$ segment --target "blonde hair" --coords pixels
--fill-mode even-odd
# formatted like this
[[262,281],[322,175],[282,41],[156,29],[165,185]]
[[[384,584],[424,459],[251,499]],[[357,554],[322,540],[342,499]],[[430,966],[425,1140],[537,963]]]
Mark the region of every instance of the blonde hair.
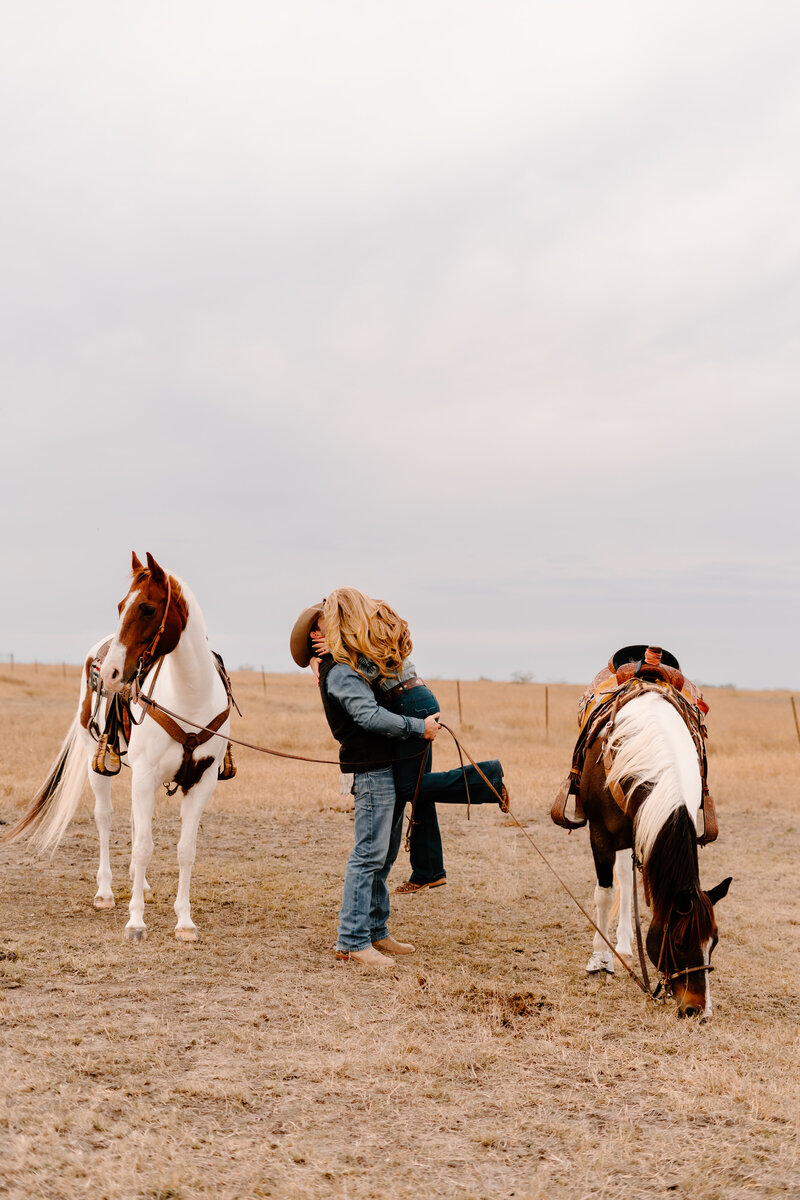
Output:
[[335,661],[348,664],[360,674],[364,674],[358,667],[358,657],[362,656],[375,664],[381,677],[396,675],[413,649],[407,623],[385,602],[372,599],[356,589],[346,587],[337,589],[327,597],[323,609],[326,642]]

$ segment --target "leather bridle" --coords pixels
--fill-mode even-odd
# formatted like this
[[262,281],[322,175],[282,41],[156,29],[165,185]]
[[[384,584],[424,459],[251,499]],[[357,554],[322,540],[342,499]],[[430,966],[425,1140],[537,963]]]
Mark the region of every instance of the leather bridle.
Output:
[[144,676],[155,657],[155,653],[164,631],[172,599],[172,590],[171,577],[167,573],[167,593],[165,606],[160,625],[151,643],[143,652],[139,660],[135,680],[138,689],[140,687]]
[[671,922],[675,904],[670,907],[664,926],[656,969],[661,978],[655,988],[651,987],[646,962],[646,954],[642,936],[638,902],[637,871],[637,861],[634,848],[633,855],[633,887],[634,909],[637,945],[642,976],[648,992],[655,1000],[661,993],[665,999],[676,994],[672,985],[674,979],[687,978],[690,974],[702,971],[712,972],[714,968],[708,963],[678,968],[672,935]]
[[[687,979],[690,974],[702,971],[710,972],[714,970],[710,963],[706,963],[685,967],[678,969],[670,925],[673,909],[671,908],[664,926],[658,961],[656,969],[662,976],[662,982],[658,985],[655,994],[663,987],[664,995],[675,995],[674,989],[672,985],[673,980],[681,978]],[[670,962],[675,969],[669,970]],[[684,985],[686,990],[689,983]]]

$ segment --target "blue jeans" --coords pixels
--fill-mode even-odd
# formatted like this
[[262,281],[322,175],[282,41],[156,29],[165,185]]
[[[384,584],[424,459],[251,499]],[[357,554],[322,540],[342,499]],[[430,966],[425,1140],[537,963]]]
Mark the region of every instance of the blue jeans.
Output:
[[355,844],[347,863],[337,939],[337,950],[358,951],[387,936],[390,905],[386,880],[399,849],[402,832],[402,807],[397,807],[392,767],[380,770],[355,774],[353,787],[355,802]]
[[[435,803],[467,803],[467,792],[461,767],[441,772],[432,772],[432,744],[421,739],[410,739],[399,744],[394,769],[398,811],[402,814],[405,804],[412,802],[418,779],[420,754],[427,748],[423,780],[418,799],[410,839],[411,882],[425,884],[446,877],[441,838]],[[424,718],[440,711],[440,705],[431,690],[424,684],[389,697],[388,704],[392,711],[405,715]],[[497,797],[471,765],[466,765],[466,778],[469,791],[469,800],[471,804],[498,803]],[[499,794],[502,787],[503,772],[499,760],[487,760],[478,765]]]

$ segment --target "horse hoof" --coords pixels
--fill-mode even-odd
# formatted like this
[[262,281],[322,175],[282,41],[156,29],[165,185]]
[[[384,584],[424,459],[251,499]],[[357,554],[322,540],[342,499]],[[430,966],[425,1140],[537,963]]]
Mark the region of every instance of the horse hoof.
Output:
[[107,897],[98,895],[93,898],[93,906],[96,910],[111,909],[115,908],[115,901],[113,896]]
[[126,927],[125,932],[125,936],[128,941],[139,943],[146,939],[147,933],[146,928],[140,928]]
[[198,941],[198,936],[197,929],[193,927],[191,928],[175,928],[175,937],[181,941],[193,943]]
[[614,961],[611,952],[594,952],[587,963],[586,972],[590,974],[597,974],[604,971],[610,974],[614,974]]

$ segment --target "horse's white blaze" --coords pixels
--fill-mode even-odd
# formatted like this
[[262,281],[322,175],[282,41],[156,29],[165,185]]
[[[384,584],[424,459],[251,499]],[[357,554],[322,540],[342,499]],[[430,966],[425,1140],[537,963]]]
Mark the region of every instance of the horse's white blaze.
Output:
[[609,742],[614,757],[609,779],[614,782],[625,782],[627,795],[642,783],[654,785],[636,817],[636,850],[642,861],[646,863],[658,834],[673,811],[684,804],[695,826],[702,798],[702,783],[697,753],[692,737],[678,712],[655,692],[647,692],[625,705],[618,715]]
[[127,615],[139,594],[138,590],[129,595],[120,615],[117,629],[100,670],[100,676],[103,684],[107,689],[118,690],[119,684],[113,681],[113,672],[117,671],[117,680],[120,680],[124,669],[126,650],[119,637],[122,628]]

